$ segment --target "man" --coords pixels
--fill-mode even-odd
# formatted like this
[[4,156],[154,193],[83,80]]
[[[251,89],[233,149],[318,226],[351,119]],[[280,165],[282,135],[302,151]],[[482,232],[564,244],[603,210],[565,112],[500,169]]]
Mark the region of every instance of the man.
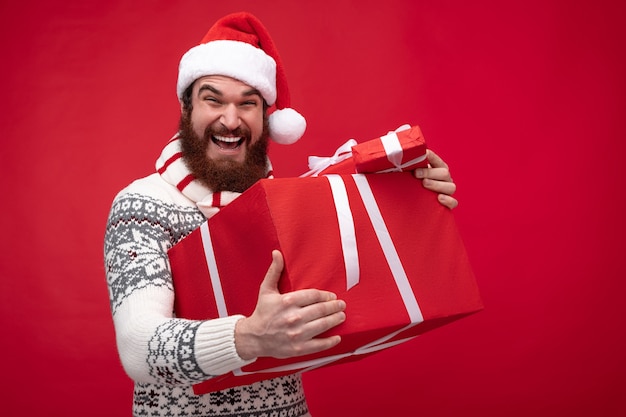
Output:
[[[283,268],[282,255],[277,251],[272,252],[272,262],[260,287],[256,309],[248,318],[240,315],[204,321],[193,321],[174,317],[174,294],[167,253],[169,249],[259,179],[271,177],[272,173],[267,151],[269,140],[286,144],[295,142],[304,134],[305,119],[289,106],[289,97],[280,59],[266,30],[253,15],[239,13],[224,17],[211,28],[200,45],[190,49],[181,59],[177,89],[182,111],[179,133],[167,144],[157,162],[157,172],[134,182],[116,195],[108,220],[105,239],[105,263],[118,348],[124,369],[135,382],[133,411],[135,416],[251,416],[272,415],[309,416],[300,375],[296,374],[201,396],[194,395],[191,385],[241,367],[260,357],[286,358],[327,350],[340,342],[340,337],[317,337],[345,320],[345,303],[330,292],[311,289],[282,294],[278,291],[278,281]],[[458,203],[452,196],[455,190],[446,165],[436,154],[429,152],[430,167],[415,174],[424,181],[424,186],[438,193],[441,204],[453,209]],[[234,256],[245,257],[245,248]]]

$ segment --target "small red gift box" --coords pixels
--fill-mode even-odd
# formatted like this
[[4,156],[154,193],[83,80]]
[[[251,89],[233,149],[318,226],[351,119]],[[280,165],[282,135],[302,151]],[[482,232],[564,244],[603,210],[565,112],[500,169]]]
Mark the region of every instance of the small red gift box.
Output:
[[197,394],[248,384],[260,380],[353,360],[405,341],[417,335],[483,309],[473,273],[451,211],[439,204],[434,193],[427,190],[409,173],[334,175],[316,177],[261,180],[170,250],[169,254],[176,293],[175,307],[178,317],[193,319],[206,319],[235,314],[250,315],[255,308],[259,286],[271,261],[271,250],[278,249],[284,254],[285,267],[279,286],[282,292],[308,288],[319,288],[335,292],[347,305],[345,322],[327,333],[341,335],[343,341],[334,348],[317,354],[285,359],[259,358],[253,363],[228,374],[216,377],[193,387]]
[[337,149],[334,155],[329,157],[319,157],[315,156],[309,157],[309,165],[310,171],[302,175],[304,177],[331,174],[374,173],[381,173],[407,171],[413,170],[419,167],[425,167],[429,164],[426,155],[427,147],[419,125],[410,127],[407,125],[378,138],[359,144],[352,138]]

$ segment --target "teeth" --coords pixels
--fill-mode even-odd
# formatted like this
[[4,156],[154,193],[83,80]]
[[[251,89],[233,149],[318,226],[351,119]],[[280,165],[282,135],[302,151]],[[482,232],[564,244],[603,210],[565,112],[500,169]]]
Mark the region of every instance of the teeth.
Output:
[[242,139],[240,138],[242,137],[228,137],[218,136],[214,136],[215,139],[223,142],[232,143],[237,142]]

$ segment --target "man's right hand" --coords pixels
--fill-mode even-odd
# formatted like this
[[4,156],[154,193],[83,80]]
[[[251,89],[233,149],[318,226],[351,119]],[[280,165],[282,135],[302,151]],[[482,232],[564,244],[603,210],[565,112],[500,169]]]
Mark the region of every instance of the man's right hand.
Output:
[[314,353],[334,347],[340,342],[340,335],[318,338],[317,336],[345,321],[345,302],[337,299],[335,293],[314,289],[307,289],[281,294],[278,289],[278,283],[284,267],[284,261],[281,253],[275,249],[272,253],[272,262],[260,287],[256,308],[252,315],[238,321],[235,330],[235,341],[237,352],[242,359],[249,360],[260,357],[286,358]]

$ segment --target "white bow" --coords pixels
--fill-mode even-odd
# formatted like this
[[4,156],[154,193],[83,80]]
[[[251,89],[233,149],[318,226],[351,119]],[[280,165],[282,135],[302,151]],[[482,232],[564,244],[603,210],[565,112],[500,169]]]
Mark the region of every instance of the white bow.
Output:
[[333,155],[329,157],[309,156],[308,159],[308,166],[310,171],[300,176],[303,177],[316,176],[325,169],[340,162],[352,157],[352,147],[358,144],[355,139],[350,139],[338,148]]

